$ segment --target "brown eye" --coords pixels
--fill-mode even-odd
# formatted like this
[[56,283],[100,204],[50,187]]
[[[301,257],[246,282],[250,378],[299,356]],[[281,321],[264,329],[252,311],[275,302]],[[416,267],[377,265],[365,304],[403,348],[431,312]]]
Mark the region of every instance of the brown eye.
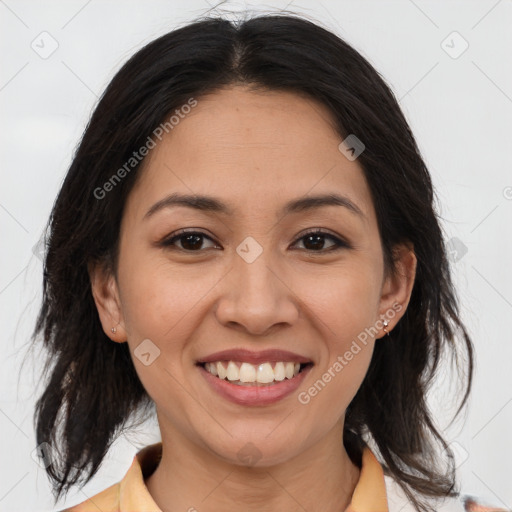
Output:
[[[315,230],[307,233],[299,238],[296,243],[300,241],[304,241],[303,244],[306,250],[312,252],[324,252],[336,250],[344,247],[349,248],[348,244],[337,237],[329,233],[322,230]],[[334,242],[325,250],[325,239],[329,239]]]
[[[199,252],[202,248],[205,239],[213,241],[209,236],[201,232],[195,231],[183,231],[183,230],[161,242],[161,245],[167,248],[175,248],[182,251],[193,252]],[[181,246],[176,246],[176,242],[179,242]]]
[[[215,245],[213,239],[204,233],[199,231],[187,230],[181,230],[162,241],[160,245],[166,248],[175,249],[186,252],[200,252],[204,248],[204,244],[207,239],[214,244],[214,247],[220,247]],[[327,252],[350,247],[348,243],[333,235],[323,230],[314,230],[303,235],[293,244],[296,245],[299,241],[303,241],[304,249],[309,252]],[[326,239],[331,239],[331,244],[326,248]]]

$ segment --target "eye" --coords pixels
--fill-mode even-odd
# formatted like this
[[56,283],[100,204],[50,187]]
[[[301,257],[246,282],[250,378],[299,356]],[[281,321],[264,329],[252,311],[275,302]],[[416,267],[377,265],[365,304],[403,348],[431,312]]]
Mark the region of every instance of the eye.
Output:
[[[350,247],[348,243],[333,235],[320,229],[310,231],[303,235],[296,241],[294,245],[301,241],[304,241],[304,249],[310,252],[327,252]],[[167,248],[175,248],[182,251],[189,252],[200,252],[203,247],[204,239],[213,242],[212,238],[202,232],[191,229],[183,229],[160,242],[161,246]],[[325,239],[329,239],[334,242],[325,250]],[[175,243],[180,242],[180,247]],[[213,246],[218,248],[219,246],[214,244]]]
[[[304,241],[305,249],[311,252],[321,252],[334,251],[343,248],[348,248],[349,244],[337,237],[327,232],[320,229],[316,229],[308,232],[299,238],[296,243],[300,241]],[[324,249],[325,239],[330,239],[335,242],[327,249]]]
[[[203,240],[206,239],[213,241],[209,236],[202,232],[184,229],[176,233],[172,236],[162,241],[160,245],[169,249],[169,247],[188,252],[199,252],[203,244]],[[177,241],[180,241],[181,247],[175,245]]]

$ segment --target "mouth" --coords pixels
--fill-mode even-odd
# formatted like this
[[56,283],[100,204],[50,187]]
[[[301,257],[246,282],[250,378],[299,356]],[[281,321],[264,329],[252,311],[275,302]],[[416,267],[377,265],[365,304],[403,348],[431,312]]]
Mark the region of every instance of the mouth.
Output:
[[254,364],[244,361],[223,360],[221,361],[215,361],[198,363],[205,371],[221,380],[227,381],[232,384],[240,386],[271,386],[283,381],[292,379],[314,364],[310,362],[301,363],[290,361],[268,361],[258,364]]
[[246,350],[228,350],[209,355],[199,360],[196,364],[209,387],[217,394],[226,399],[239,405],[250,406],[265,406],[279,401],[297,390],[314,364],[310,359],[287,351],[277,350],[267,350],[258,353]]

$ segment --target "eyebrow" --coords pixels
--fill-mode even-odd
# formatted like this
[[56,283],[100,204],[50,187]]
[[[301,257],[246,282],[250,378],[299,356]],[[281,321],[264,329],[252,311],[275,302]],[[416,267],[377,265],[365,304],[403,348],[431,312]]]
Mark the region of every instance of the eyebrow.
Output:
[[[186,194],[172,193],[156,203],[145,213],[144,219],[149,218],[159,211],[176,206],[182,206],[205,212],[219,213],[231,216],[235,214],[234,209],[215,197],[203,195],[190,195]],[[332,193],[309,196],[290,201],[284,205],[280,212],[283,215],[308,211],[322,207],[331,206],[338,206],[346,208],[351,212],[362,218],[367,218],[362,211],[354,202],[347,197]]]

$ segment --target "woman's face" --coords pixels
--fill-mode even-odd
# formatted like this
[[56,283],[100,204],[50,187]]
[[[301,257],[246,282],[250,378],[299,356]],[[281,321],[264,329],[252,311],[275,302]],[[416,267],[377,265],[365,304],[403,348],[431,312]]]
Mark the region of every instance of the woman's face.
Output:
[[[385,277],[381,244],[369,189],[357,160],[351,161],[338,149],[341,140],[332,127],[327,109],[314,101],[284,92],[254,92],[236,86],[199,99],[197,105],[150,151],[139,179],[128,199],[122,221],[117,278],[92,273],[93,290],[105,332],[118,343],[127,340],[139,379],[156,405],[162,435],[177,436],[185,443],[231,462],[264,465],[287,461],[335,434],[338,443],[346,409],[365,377],[375,343],[386,343],[381,319],[388,318],[390,332],[406,308],[413,281],[415,255],[405,250],[399,256],[405,271],[394,277]],[[230,378],[248,380],[244,385],[223,381],[206,369],[205,361],[222,363]],[[209,196],[211,202],[197,201],[195,208],[168,199],[182,195]],[[311,201],[315,196],[340,195],[338,202]],[[285,374],[299,362],[302,370],[295,378]],[[184,228],[196,234],[173,239]],[[273,382],[250,383],[255,377]],[[321,235],[306,236],[313,230],[323,231]]]

